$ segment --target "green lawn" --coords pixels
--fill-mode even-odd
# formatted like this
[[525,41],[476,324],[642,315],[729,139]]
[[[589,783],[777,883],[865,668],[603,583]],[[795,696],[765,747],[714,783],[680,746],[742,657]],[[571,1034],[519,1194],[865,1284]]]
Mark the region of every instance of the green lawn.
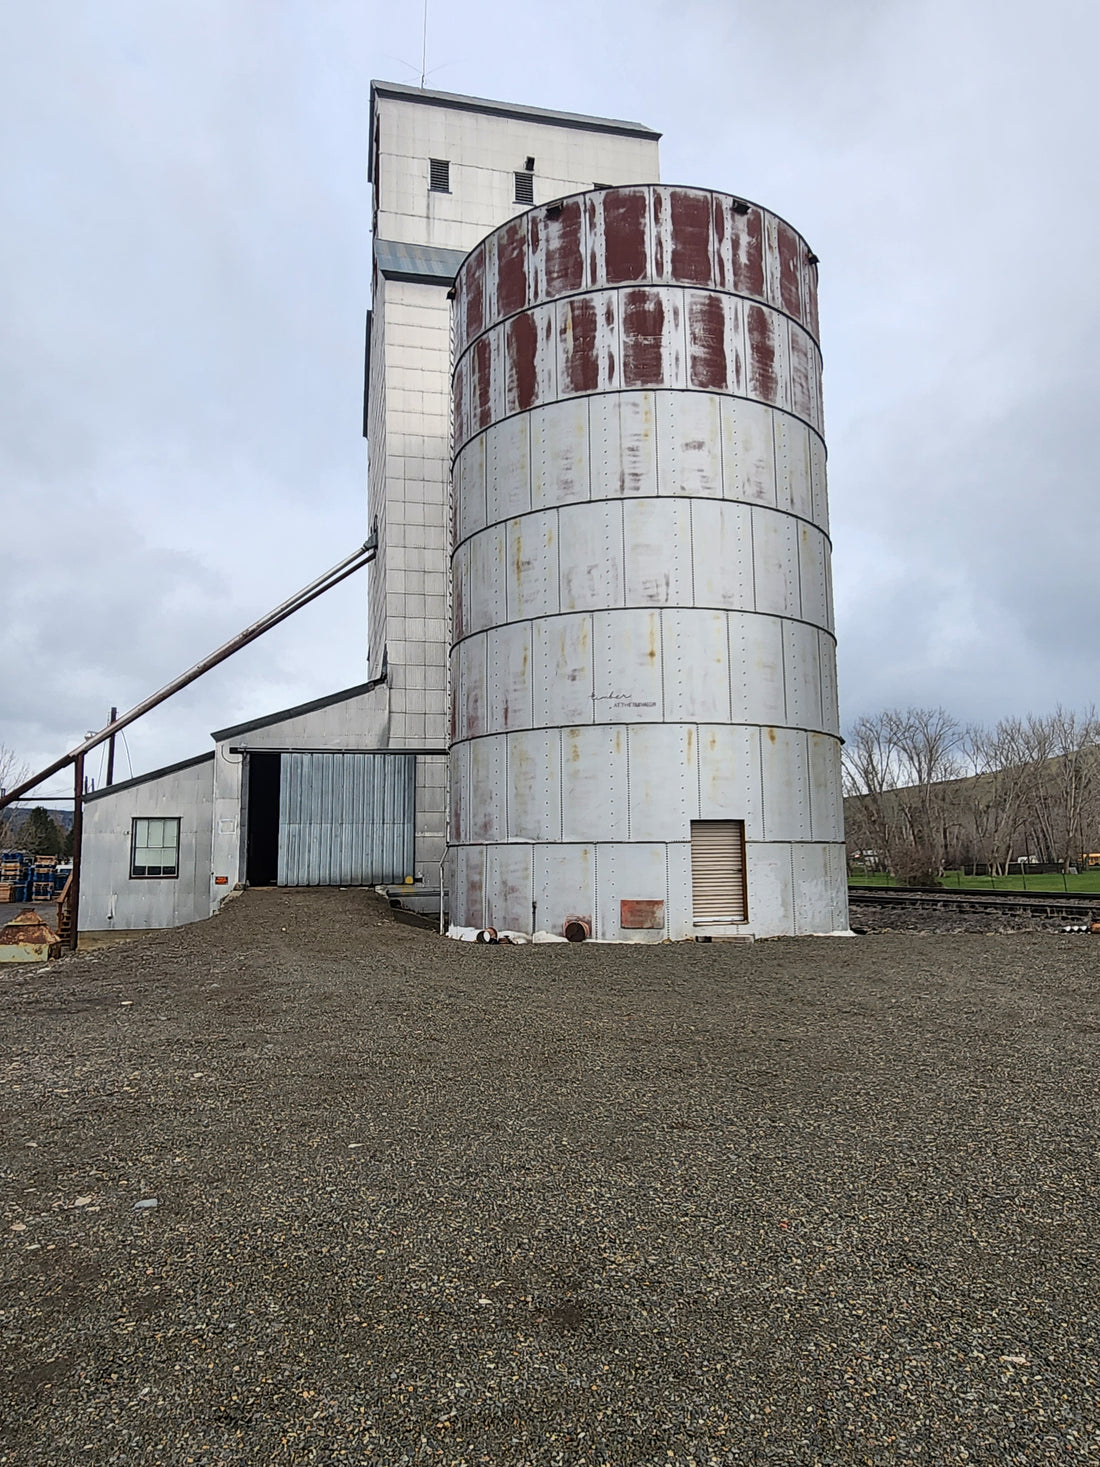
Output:
[[[987,876],[972,876],[959,872],[946,872],[941,884],[944,888],[953,889],[1015,891],[1041,891],[1077,893],[1100,893],[1100,868],[1073,875],[1051,874],[1014,874],[992,878]],[[898,884],[893,878],[885,874],[852,872],[849,876],[850,885],[892,887]]]

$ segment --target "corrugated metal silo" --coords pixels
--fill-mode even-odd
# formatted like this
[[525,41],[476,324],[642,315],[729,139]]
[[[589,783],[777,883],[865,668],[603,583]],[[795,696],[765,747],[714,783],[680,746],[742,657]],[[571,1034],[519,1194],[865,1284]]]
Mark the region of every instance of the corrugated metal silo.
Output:
[[527,212],[496,231],[466,258],[455,283],[450,891],[455,923],[559,931],[570,916],[584,919],[597,939],[649,941],[690,936],[827,932],[848,926],[814,256],[791,226],[766,210],[711,191],[652,185],[585,193]]

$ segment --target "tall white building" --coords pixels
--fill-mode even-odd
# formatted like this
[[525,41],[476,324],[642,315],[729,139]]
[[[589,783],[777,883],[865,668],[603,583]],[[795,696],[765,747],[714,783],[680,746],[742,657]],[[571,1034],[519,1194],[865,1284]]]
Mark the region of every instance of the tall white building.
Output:
[[449,644],[451,392],[451,294],[455,273],[467,253],[500,224],[533,206],[595,186],[658,181],[658,133],[640,124],[550,111],[375,81],[371,86],[369,178],[373,188],[373,265],[365,423],[368,441],[369,519],[379,538],[378,558],[369,572],[369,654],[371,679],[386,676],[390,747],[427,751],[418,757],[416,856],[427,881],[446,843],[445,791],[449,736],[447,670]]

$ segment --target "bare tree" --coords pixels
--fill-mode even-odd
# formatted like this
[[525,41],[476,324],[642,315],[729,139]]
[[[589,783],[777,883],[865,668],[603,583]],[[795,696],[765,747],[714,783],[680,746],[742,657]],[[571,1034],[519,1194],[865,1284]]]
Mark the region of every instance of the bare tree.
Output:
[[942,872],[949,850],[958,844],[959,822],[948,786],[965,772],[959,756],[963,735],[959,722],[942,709],[887,710],[872,717],[862,717],[852,726],[843,753],[845,792],[850,801],[846,814],[851,836],[858,839],[862,848],[874,850],[893,875],[907,884],[929,884]]
[[1077,862],[1096,831],[1097,806],[1100,800],[1100,721],[1092,705],[1081,715],[1058,706],[1052,715],[1028,718],[1025,728],[1027,745],[1034,771],[1026,807],[1026,825],[1040,860],[1060,863],[1064,871]]
[[1033,796],[1038,774],[1025,723],[1017,717],[1000,720],[991,730],[975,725],[967,730],[964,741],[965,754],[972,771],[964,796],[973,834],[976,857],[996,875],[1007,870],[1023,824],[1026,810]]
[[[14,752],[0,744],[0,794],[23,782],[28,776],[30,771],[17,757]],[[8,818],[10,807],[0,811],[0,848],[8,848],[12,843],[11,823]]]

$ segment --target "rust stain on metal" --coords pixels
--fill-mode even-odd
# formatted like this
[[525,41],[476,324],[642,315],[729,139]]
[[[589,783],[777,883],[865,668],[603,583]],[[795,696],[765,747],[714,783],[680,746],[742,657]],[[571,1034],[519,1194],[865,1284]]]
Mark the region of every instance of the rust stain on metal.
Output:
[[484,249],[480,249],[471,258],[463,275],[465,290],[465,324],[466,342],[470,341],[482,330],[484,322]]
[[727,274],[725,260],[722,250],[726,232],[726,213],[724,201],[716,196],[713,201],[712,225],[715,243],[715,283],[721,290],[727,287]]
[[498,234],[497,263],[497,307],[499,315],[508,315],[523,308],[527,304],[526,239],[525,221],[521,218]]
[[714,294],[689,297],[688,310],[688,333],[690,382],[693,387],[725,392],[728,384],[728,368],[725,341],[725,316],[722,299]]
[[804,321],[816,341],[820,339],[817,292],[818,272],[816,263],[811,263],[808,256],[804,256],[804,268],[803,272],[804,290]]
[[459,568],[459,573],[452,575],[453,590],[452,601],[452,611],[454,627],[454,637],[456,641],[461,640],[464,634],[463,593],[463,577]]
[[476,425],[478,429],[487,427],[491,420],[492,411],[491,394],[491,378],[492,356],[491,342],[489,336],[483,336],[476,343],[474,349],[474,362],[476,413]]
[[584,274],[581,204],[578,199],[564,204],[556,221],[547,221],[545,266],[547,295],[551,298],[578,290],[582,287]]
[[464,401],[465,363],[460,361],[455,366],[452,390],[453,429],[456,446],[463,444],[468,436],[468,430],[463,409]]
[[599,384],[599,372],[597,350],[597,317],[595,300],[586,296],[567,303],[562,327],[563,343],[565,351],[565,374],[567,390],[577,393],[597,391]]
[[813,391],[811,379],[810,346],[808,337],[796,327],[792,326],[790,335],[791,355],[791,387],[793,411],[807,421],[813,421]]
[[801,249],[798,235],[781,219],[778,223],[778,248],[780,272],[780,299],[784,310],[797,319],[801,316],[800,259]]
[[620,189],[603,196],[603,209],[605,236],[606,280],[613,285],[643,280],[646,273],[646,195],[644,191]]
[[620,927],[624,929],[645,930],[663,929],[665,925],[665,902],[660,899],[621,899],[620,904]]
[[748,306],[746,313],[749,379],[750,390],[754,395],[770,403],[777,402],[779,393],[779,385],[776,361],[776,346],[774,332],[774,318],[770,311],[759,305],[753,304]]
[[661,234],[661,226],[663,215],[663,199],[659,191],[655,190],[652,196],[652,208],[654,228],[653,258],[654,262],[654,276],[659,279],[664,275],[664,246]]
[[508,405],[510,411],[525,411],[535,404],[538,395],[536,362],[538,335],[536,322],[530,312],[522,312],[507,323],[506,344],[508,368]]
[[730,215],[734,278],[732,285],[735,290],[763,298],[765,291],[764,266],[764,223],[761,211],[751,207],[746,215],[734,213]]
[[711,199],[709,194],[684,190],[672,190],[670,204],[672,230],[672,261],[671,278],[679,283],[709,285],[712,281],[710,234]]
[[664,384],[664,369],[662,348],[665,316],[663,299],[657,291],[641,289],[625,291],[622,312],[623,385],[627,387],[660,386]]

